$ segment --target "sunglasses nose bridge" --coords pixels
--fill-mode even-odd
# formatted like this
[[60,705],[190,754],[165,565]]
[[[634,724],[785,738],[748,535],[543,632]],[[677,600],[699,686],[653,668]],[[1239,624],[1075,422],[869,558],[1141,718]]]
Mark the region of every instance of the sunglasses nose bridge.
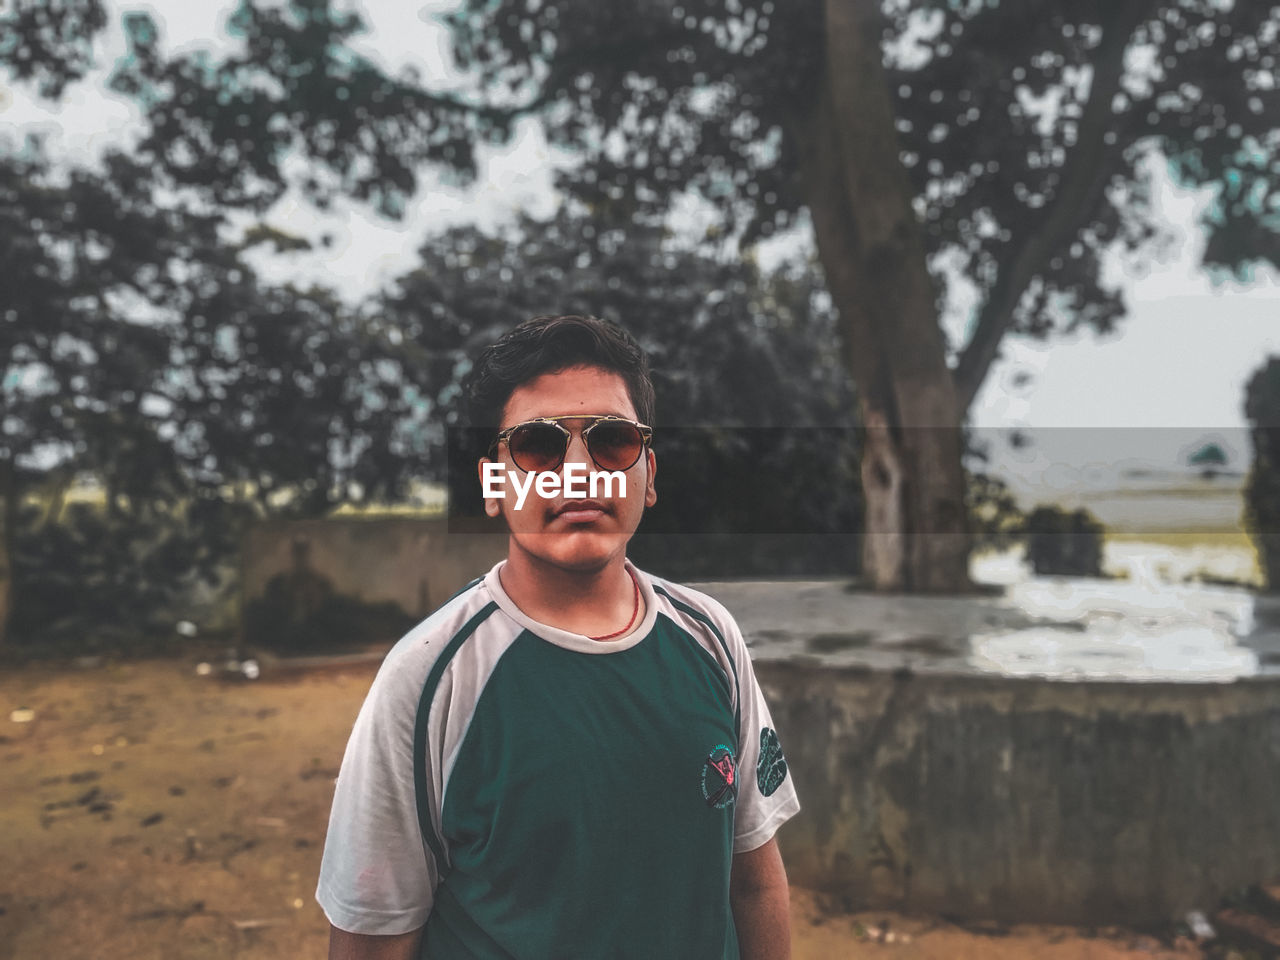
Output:
[[585,430],[570,431],[564,457],[564,463],[582,463],[589,471],[594,464],[588,449]]

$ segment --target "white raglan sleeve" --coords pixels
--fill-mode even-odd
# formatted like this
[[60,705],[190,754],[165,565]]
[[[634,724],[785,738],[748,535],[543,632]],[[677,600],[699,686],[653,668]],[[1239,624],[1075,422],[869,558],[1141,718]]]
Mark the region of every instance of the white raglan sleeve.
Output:
[[782,824],[800,811],[800,802],[782,750],[781,741],[759,683],[745,642],[735,620],[725,611],[725,639],[737,667],[740,711],[739,724],[738,793],[736,805],[733,850],[735,854],[756,849],[770,840]]
[[334,927],[353,933],[387,935],[407,933],[424,925],[431,910],[439,871],[419,825],[414,769],[415,722],[422,683],[411,657],[395,657],[395,650],[385,660],[357,716],[337,778],[315,898]]

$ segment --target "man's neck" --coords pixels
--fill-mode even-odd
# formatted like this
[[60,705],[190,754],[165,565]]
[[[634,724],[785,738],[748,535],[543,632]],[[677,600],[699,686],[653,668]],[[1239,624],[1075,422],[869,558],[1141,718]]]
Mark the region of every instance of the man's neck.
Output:
[[[526,553],[513,544],[506,563],[501,569],[500,578],[503,590],[524,613],[536,621],[571,632],[592,637],[602,637],[620,631],[636,611],[636,586],[625,568],[625,554],[620,553],[598,569],[578,571],[554,566]],[[636,615],[632,626],[639,623],[643,616],[643,610]]]

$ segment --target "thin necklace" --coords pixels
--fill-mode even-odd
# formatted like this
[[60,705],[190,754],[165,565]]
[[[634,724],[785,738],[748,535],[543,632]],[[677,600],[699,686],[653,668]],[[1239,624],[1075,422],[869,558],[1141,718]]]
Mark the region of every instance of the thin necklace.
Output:
[[641,593],[639,585],[633,573],[632,573],[628,567],[627,571],[632,580],[634,587],[634,605],[631,617],[626,625],[620,630],[616,632],[600,636],[588,637],[592,640],[607,640],[624,634],[631,629],[639,613],[640,605],[640,597]]

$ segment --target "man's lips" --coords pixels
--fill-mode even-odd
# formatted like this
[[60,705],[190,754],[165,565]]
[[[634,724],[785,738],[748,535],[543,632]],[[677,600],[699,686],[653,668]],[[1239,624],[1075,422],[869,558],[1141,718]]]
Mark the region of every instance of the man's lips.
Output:
[[567,523],[586,523],[600,519],[609,511],[599,502],[591,500],[576,500],[563,503],[554,513],[553,519],[563,520]]

